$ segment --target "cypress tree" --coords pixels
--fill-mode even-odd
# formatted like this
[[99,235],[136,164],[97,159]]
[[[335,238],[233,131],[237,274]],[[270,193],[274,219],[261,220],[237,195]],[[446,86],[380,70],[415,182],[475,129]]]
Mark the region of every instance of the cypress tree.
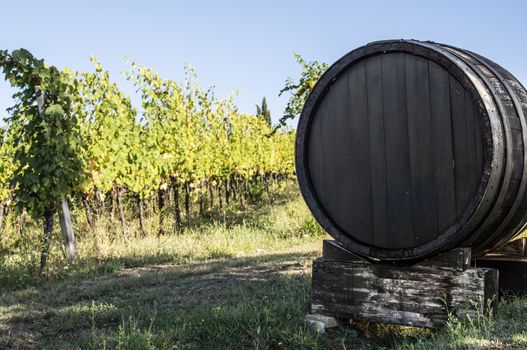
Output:
[[256,109],[257,111],[256,115],[260,117],[265,120],[268,125],[271,126],[271,114],[266,102],[266,98],[264,96],[263,98],[261,106],[261,107],[258,105],[256,105]]

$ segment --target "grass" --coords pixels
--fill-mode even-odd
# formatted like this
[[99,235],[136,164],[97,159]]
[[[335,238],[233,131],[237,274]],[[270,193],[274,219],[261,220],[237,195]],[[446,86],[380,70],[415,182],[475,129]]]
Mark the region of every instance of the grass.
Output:
[[[26,231],[26,242],[5,236],[3,263],[0,269],[0,348],[77,349],[119,349],[285,348],[321,348],[326,341],[310,331],[302,320],[308,305],[310,285],[310,261],[319,254],[321,237],[325,235],[311,217],[295,190],[291,187],[284,194],[275,196],[273,204],[265,201],[249,206],[247,210],[234,206],[223,212],[211,212],[209,218],[192,224],[190,228],[176,234],[157,236],[156,217],[146,224],[150,234],[145,237],[118,237],[116,226],[101,220],[97,234],[97,246],[82,221],[76,222],[79,260],[74,264],[67,264],[63,259],[58,231],[46,272],[40,275],[35,268],[38,258],[38,233],[32,238],[31,228]],[[137,222],[130,222],[131,232],[137,229]]]
[[208,219],[194,222],[189,229],[170,235],[156,235],[158,222],[154,217],[147,224],[150,234],[145,237],[136,237],[137,222],[130,222],[132,234],[126,239],[114,232],[119,229],[106,219],[101,220],[97,234],[97,246],[80,218],[76,225],[79,259],[75,264],[64,263],[59,239],[54,242],[49,269],[43,275],[35,270],[39,251],[32,251],[39,236],[28,229],[24,240],[17,240],[14,236],[3,236],[0,271],[0,349],[406,349],[527,349],[527,300],[518,298],[502,301],[496,315],[480,316],[477,320],[451,318],[446,329],[440,332],[404,327],[359,323],[344,324],[323,334],[317,334],[303,320],[309,308],[311,261],[319,255],[324,234],[312,218],[296,190],[291,187],[271,203],[264,201],[244,209],[233,206],[222,212],[211,212]]
[[43,288],[31,288],[2,296],[1,301],[2,324],[7,325],[12,335],[4,334],[4,346],[15,346],[61,349],[79,348],[86,349],[114,348],[131,349],[161,348],[165,349],[180,348],[191,349],[214,348],[276,348],[282,344],[284,348],[317,347],[317,339],[302,323],[302,317],[307,305],[309,290],[309,279],[302,262],[311,258],[310,253],[292,252],[271,257],[243,258],[235,262],[218,261],[183,265],[165,265],[121,270],[117,273],[72,284],[63,281]]
[[421,335],[414,338],[403,339],[398,341],[396,345],[397,349],[408,350],[451,349],[527,349],[527,300],[523,298],[512,297],[512,298],[502,300],[499,305],[496,315],[484,315],[480,313],[480,316],[475,320],[467,318],[450,318],[447,324],[445,331],[433,333],[426,336]]
[[[79,278],[111,273],[120,269],[154,264],[171,263],[183,264],[212,259],[238,258],[258,254],[266,254],[280,249],[285,246],[292,246],[306,242],[316,242],[324,233],[313,218],[308,214],[307,209],[293,186],[289,186],[283,193],[275,194],[273,203],[265,201],[243,207],[233,205],[222,211],[215,209],[199,220],[194,219],[187,228],[173,234],[159,235],[159,215],[154,215],[147,220],[146,228],[149,233],[146,237],[139,236],[139,224],[137,218],[128,218],[128,236],[123,236],[118,222],[103,216],[97,224],[96,239],[92,236],[84,218],[84,212],[79,208],[73,208],[75,221],[74,225],[77,236],[77,249],[79,260],[72,266],[65,260],[58,226],[52,243],[48,267],[42,275],[38,270],[40,254],[41,227],[33,222],[29,222],[22,238],[15,218],[10,217],[8,221],[9,230],[0,240],[0,290],[35,285],[52,280]],[[166,233],[172,231],[173,223],[167,214],[164,223]]]

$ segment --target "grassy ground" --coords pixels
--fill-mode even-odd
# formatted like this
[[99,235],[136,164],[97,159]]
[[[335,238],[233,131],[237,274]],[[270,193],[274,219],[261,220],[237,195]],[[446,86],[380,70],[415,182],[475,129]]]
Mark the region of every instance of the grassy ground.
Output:
[[[435,333],[411,328],[358,323],[346,324],[322,334],[315,333],[303,320],[309,306],[311,260],[319,255],[324,234],[312,219],[297,192],[292,189],[276,198],[273,204],[265,201],[244,210],[234,207],[223,213],[211,213],[210,219],[197,222],[183,233],[160,236],[153,234],[143,238],[115,239],[111,224],[101,223],[96,246],[89,235],[83,235],[82,223],[77,223],[79,234],[79,261],[71,266],[63,261],[58,239],[46,274],[35,273],[34,263],[39,251],[27,253],[26,247],[5,237],[0,266],[0,349],[310,349],[527,349],[527,300],[513,299],[501,303],[498,314],[473,320],[451,319],[445,331]],[[151,221],[149,228],[155,233],[155,223]]]

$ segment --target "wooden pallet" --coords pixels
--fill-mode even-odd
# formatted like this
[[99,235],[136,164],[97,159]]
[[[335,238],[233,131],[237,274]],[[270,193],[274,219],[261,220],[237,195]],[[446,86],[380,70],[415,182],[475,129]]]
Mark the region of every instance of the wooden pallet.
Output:
[[473,265],[478,267],[493,268],[499,270],[499,292],[501,296],[512,295],[527,295],[527,238],[521,238],[512,241],[492,252],[480,258],[474,259]]

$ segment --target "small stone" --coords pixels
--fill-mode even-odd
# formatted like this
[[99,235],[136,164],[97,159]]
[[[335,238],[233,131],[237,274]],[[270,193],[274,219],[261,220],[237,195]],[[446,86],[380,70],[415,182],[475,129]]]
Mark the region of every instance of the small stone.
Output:
[[305,316],[307,321],[313,320],[314,321],[321,322],[324,324],[325,328],[333,328],[338,326],[338,324],[337,320],[333,317],[317,314],[309,314]]
[[314,332],[315,332],[318,334],[326,333],[325,332],[325,328],[326,328],[324,323],[320,321],[312,320],[307,320]]

